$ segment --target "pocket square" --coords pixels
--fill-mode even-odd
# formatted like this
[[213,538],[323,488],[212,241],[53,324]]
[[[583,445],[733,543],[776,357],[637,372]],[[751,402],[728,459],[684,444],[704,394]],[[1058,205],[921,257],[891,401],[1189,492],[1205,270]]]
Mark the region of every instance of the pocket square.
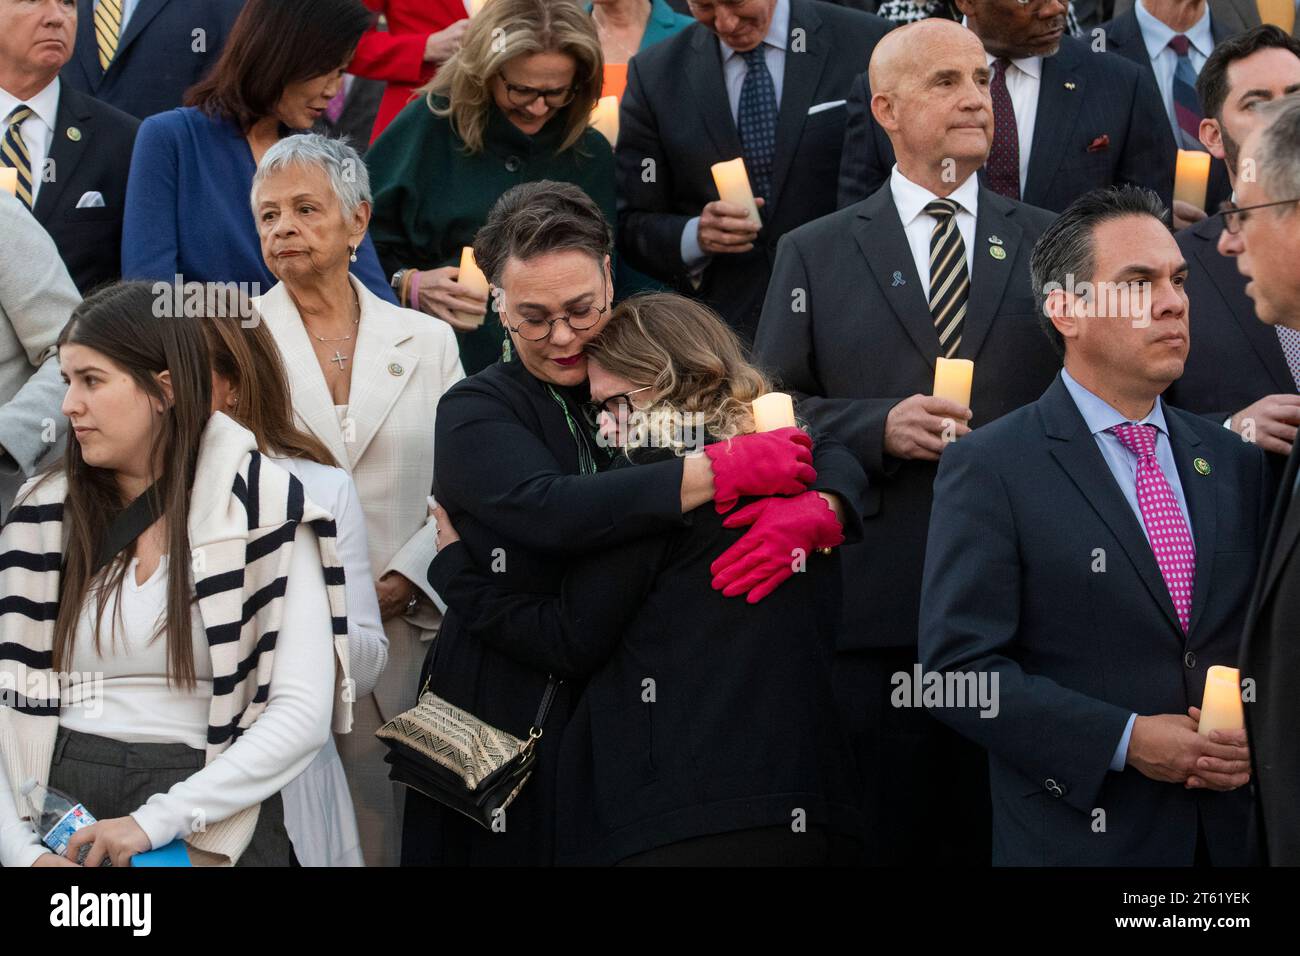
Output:
[[99,191],[88,191],[82,195],[76,205],[76,208],[104,208],[106,204],[102,195]]
[[1094,139],[1087,147],[1087,152],[1096,152],[1103,151],[1109,148],[1110,142],[1108,134],[1102,134]]
[[809,116],[841,106],[846,105],[846,100],[842,99],[839,100],[829,101],[811,106],[808,111]]

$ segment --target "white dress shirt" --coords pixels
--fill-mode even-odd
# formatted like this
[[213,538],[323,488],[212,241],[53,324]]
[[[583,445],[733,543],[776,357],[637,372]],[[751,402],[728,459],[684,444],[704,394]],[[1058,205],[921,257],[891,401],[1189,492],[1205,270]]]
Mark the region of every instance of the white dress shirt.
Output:
[[[1181,142],[1179,129],[1173,108],[1172,86],[1178,58],[1176,52],[1167,45],[1178,33],[1148,12],[1142,1],[1138,0],[1134,8],[1141,32],[1155,75],[1163,103],[1176,141]],[[1189,29],[1183,32],[1190,42],[1188,57],[1198,76],[1214,46],[1208,2],[1200,19]]]
[[15,108],[21,104],[28,106],[34,113],[18,126],[32,164],[32,197],[34,206],[42,184],[44,164],[49,153],[57,117],[60,87],[60,82],[57,75],[53,81],[33,97],[20,101],[7,90],[0,88],[0,137],[7,132],[6,119]]
[[[790,0],[777,0],[771,21],[763,41],[766,65],[772,78],[778,109],[782,98],[785,59],[789,34]],[[747,70],[743,55],[717,39],[723,67],[723,77],[733,121],[739,124],[738,115],[740,96]],[[696,215],[685,224],[680,243],[681,257],[688,270],[697,275],[702,272],[711,257],[700,248],[698,236],[700,217]]]
[[895,207],[900,217],[917,272],[927,299],[930,282],[930,242],[937,218],[922,211],[934,199],[947,198],[957,203],[956,224],[964,244],[969,276],[973,276],[973,256],[979,185],[977,174],[971,174],[959,187],[946,197],[940,197],[904,177],[896,163],[891,172],[890,187]]
[[[1019,149],[1019,177],[1022,196],[1026,184],[1033,138],[1036,122],[1036,115],[1041,82],[1042,57],[1034,56],[1011,60],[1005,72],[1006,84],[1016,119]],[[987,63],[990,69],[997,57],[986,53]]]

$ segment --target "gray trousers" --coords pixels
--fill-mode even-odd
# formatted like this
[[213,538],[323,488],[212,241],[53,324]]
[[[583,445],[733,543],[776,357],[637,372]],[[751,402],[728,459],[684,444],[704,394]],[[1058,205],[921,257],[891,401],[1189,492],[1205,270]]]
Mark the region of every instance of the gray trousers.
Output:
[[[182,744],[133,744],[59,728],[48,783],[82,804],[99,820],[128,816],[155,794],[168,791],[175,784],[188,778],[205,765],[205,752]],[[291,866],[297,863],[283,821],[283,807],[280,795],[276,793],[262,803],[252,841],[235,866]]]

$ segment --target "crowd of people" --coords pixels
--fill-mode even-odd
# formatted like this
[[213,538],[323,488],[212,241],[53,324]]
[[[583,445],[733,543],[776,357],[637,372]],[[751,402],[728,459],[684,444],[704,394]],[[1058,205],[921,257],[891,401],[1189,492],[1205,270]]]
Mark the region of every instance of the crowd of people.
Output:
[[[1234,865],[1300,863],[1300,754],[1296,754],[1300,509],[1300,28],[1233,0],[683,0],[0,0],[0,701],[0,866],[117,866],[181,840],[193,865]],[[392,739],[408,714],[433,707],[462,727],[518,738],[529,771],[487,818],[400,770]],[[37,828],[31,781],[66,793],[96,817],[56,853]],[[1239,668],[1243,726],[1210,727],[1199,710],[1211,666]],[[936,367],[951,358],[974,363],[968,399],[935,394]],[[740,158],[754,204],[722,198],[714,166]],[[758,408],[775,391],[790,395],[796,418],[768,425]],[[615,125],[593,121],[610,96],[619,100]],[[442,747],[443,768],[483,760]]]

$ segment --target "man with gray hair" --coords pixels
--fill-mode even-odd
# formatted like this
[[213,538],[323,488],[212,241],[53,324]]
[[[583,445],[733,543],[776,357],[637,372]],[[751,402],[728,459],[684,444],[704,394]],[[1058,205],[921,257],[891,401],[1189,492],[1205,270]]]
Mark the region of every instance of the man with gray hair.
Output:
[[[1241,674],[1254,693],[1245,697],[1246,724],[1256,748],[1254,758],[1257,838],[1266,863],[1274,865],[1300,865],[1300,815],[1295,808],[1300,787],[1300,757],[1294,740],[1300,708],[1295,682],[1300,676],[1300,644],[1294,636],[1300,610],[1300,510],[1295,492],[1300,481],[1300,446],[1293,446],[1283,476],[1246,622],[1241,657]],[[1236,256],[1240,272],[1250,280],[1246,290],[1255,303],[1257,317],[1267,324],[1300,329],[1300,162],[1300,96],[1292,94],[1268,106],[1271,121],[1252,132],[1241,146],[1242,163],[1254,163],[1255,177],[1239,177],[1234,208],[1225,213],[1226,226],[1218,245],[1223,254]]]
[[1039,400],[963,437],[943,454],[936,479],[921,605],[920,648],[926,672],[993,672],[999,689],[997,716],[985,720],[978,709],[947,706],[931,713],[989,749],[996,865],[1148,866],[1248,864],[1249,765],[1245,730],[1199,730],[1208,667],[1235,663],[1256,560],[1266,527],[1270,480],[1264,453],[1214,422],[1163,404],[1161,393],[1182,371],[1189,344],[1185,262],[1167,226],[1167,213],[1153,192],[1128,187],[1089,192],[1067,208],[1037,242],[1030,266],[1046,333],[1064,355],[1064,369]]

